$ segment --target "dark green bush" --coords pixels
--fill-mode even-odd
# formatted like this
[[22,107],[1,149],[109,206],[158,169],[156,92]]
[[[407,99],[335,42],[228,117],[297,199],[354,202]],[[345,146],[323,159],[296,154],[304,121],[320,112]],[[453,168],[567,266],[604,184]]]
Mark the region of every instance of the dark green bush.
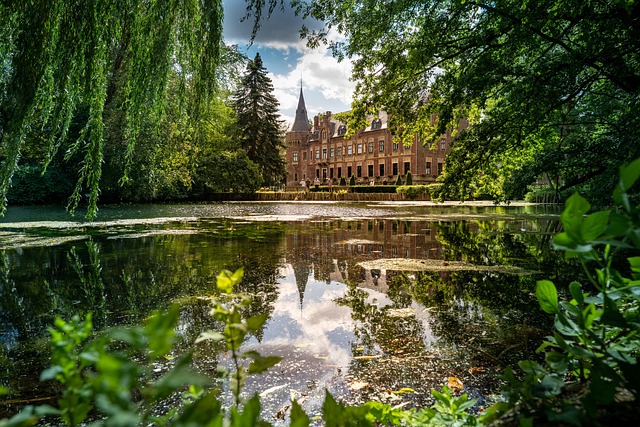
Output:
[[351,186],[355,186],[356,184],[356,180],[355,175],[351,175],[350,179],[349,180],[349,185]]
[[409,186],[412,185],[412,175],[410,171],[407,171],[406,177],[405,180],[405,185]]
[[402,176],[400,175],[398,175],[396,180],[395,183],[396,186],[400,186],[403,185]]
[[57,166],[51,165],[43,175],[43,167],[39,165],[21,165],[13,176],[12,187],[7,196],[9,202],[13,204],[44,204],[49,203],[56,204],[65,203],[69,195],[72,193],[75,181],[73,175],[66,173]]
[[430,186],[428,185],[405,185],[396,187],[396,192],[405,196],[406,198],[413,199],[421,195],[431,194],[429,190]]
[[357,185],[352,188],[352,192],[357,193],[396,193],[396,186],[392,186],[386,185],[387,186],[377,185],[372,186],[370,185],[363,185],[359,186]]
[[340,180],[339,185],[341,186],[345,186],[347,185],[345,177],[344,176],[340,178]]

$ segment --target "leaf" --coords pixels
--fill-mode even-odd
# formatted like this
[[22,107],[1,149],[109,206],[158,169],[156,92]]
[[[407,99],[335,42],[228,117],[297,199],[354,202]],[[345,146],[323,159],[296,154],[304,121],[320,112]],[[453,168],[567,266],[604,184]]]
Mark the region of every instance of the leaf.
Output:
[[616,304],[611,298],[605,297],[604,302],[604,313],[602,314],[601,321],[605,324],[618,327],[623,328],[627,327],[627,322],[623,315],[620,312]]
[[536,296],[542,310],[549,314],[554,314],[558,312],[558,298],[557,291],[555,285],[550,281],[546,280],[542,280],[537,282],[536,289]]
[[577,244],[585,243],[584,241],[581,230],[582,221],[584,216],[590,209],[590,205],[586,199],[585,199],[577,193],[575,193],[566,201],[565,208],[561,215],[561,220],[563,224],[565,232],[570,239]]
[[587,242],[592,241],[598,238],[606,229],[608,225],[610,211],[598,211],[587,216],[583,222],[582,221],[581,230],[582,238]]
[[308,427],[310,424],[310,420],[308,416],[304,411],[297,401],[293,400],[292,405],[290,419],[290,427]]
[[459,378],[450,376],[448,379],[447,384],[449,388],[458,390],[462,390],[464,389],[464,385],[460,379]]
[[630,164],[620,167],[620,185],[624,191],[628,191],[635,183],[640,177],[640,157]]
[[584,296],[582,292],[580,283],[575,281],[570,283],[569,288],[571,294],[574,299],[578,304],[578,306],[582,306],[584,302]]

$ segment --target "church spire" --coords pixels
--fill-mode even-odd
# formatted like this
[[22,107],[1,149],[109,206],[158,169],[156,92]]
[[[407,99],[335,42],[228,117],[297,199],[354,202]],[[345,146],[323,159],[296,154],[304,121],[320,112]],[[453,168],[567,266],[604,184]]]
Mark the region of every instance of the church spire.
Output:
[[302,131],[306,132],[310,130],[310,126],[302,90],[302,81],[301,83],[300,92],[298,106],[296,111],[296,115],[295,120],[292,126],[291,131]]

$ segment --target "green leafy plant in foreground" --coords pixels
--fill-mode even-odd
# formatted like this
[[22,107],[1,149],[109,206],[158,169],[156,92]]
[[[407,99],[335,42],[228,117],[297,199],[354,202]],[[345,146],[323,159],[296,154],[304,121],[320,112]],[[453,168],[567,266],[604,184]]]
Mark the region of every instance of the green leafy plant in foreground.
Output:
[[[571,301],[559,301],[557,287],[550,281],[544,280],[537,282],[536,293],[539,304],[544,311],[555,316],[555,330],[538,349],[545,357],[545,364],[522,360],[519,365],[525,375],[523,381],[518,380],[510,369],[504,374],[508,383],[505,394],[509,403],[496,405],[496,409],[513,407],[524,424],[542,416],[551,422],[560,422],[573,425],[591,424],[614,406],[625,402],[637,402],[640,395],[640,365],[637,360],[640,350],[640,258],[640,206],[631,206],[627,192],[640,178],[640,159],[621,169],[620,181],[614,193],[616,211],[600,211],[589,214],[590,204],[577,193],[569,198],[561,217],[564,231],[555,236],[553,242],[555,249],[563,251],[568,258],[576,258],[582,265],[588,282],[586,286],[576,281],[569,285]],[[614,265],[620,254],[625,254],[630,274],[624,275]]]
[[[544,353],[544,363],[520,361],[521,375],[508,368],[505,372],[504,398],[479,417],[467,412],[477,403],[444,387],[441,391],[431,390],[436,403],[430,408],[405,410],[378,402],[368,402],[359,406],[349,406],[336,401],[327,391],[321,416],[327,427],[388,425],[475,426],[503,422],[528,426],[538,422],[571,425],[597,424],[600,417],[614,418],[618,406],[626,401],[636,412],[640,388],[640,256],[630,256],[640,251],[640,206],[632,206],[626,193],[640,178],[640,159],[621,170],[620,182],[614,194],[617,210],[590,213],[590,204],[578,194],[569,198],[561,218],[565,230],[554,237],[554,247],[583,264],[589,284],[574,282],[569,285],[570,301],[561,301],[556,286],[548,280],[539,281],[536,290],[538,302],[544,311],[555,316],[555,330],[538,349]],[[117,328],[90,342],[91,316],[83,320],[75,316],[69,323],[58,318],[52,330],[52,367],[43,372],[42,379],[59,381],[63,387],[57,406],[29,406],[9,420],[0,420],[0,427],[30,426],[45,416],[58,416],[66,425],[75,426],[93,419],[96,425],[249,426],[270,424],[260,419],[260,399],[257,395],[245,401],[240,396],[247,375],[262,372],[278,362],[278,358],[262,356],[255,352],[239,352],[246,335],[258,331],[266,320],[265,315],[243,319],[242,311],[250,302],[249,295],[233,293],[233,288],[242,280],[242,271],[223,271],[216,280],[221,296],[215,301],[212,315],[224,324],[223,332],[203,332],[198,339],[224,341],[233,361],[234,371],[221,370],[222,378],[228,381],[235,400],[229,409],[223,409],[215,389],[205,392],[203,387],[212,387],[211,379],[190,370],[191,353],[173,359],[174,330],[179,316],[179,308],[173,307],[166,313],[153,315],[144,327]],[[290,424],[297,427],[309,426],[311,420],[295,400],[291,405]],[[614,263],[623,254],[628,263],[620,273]],[[163,375],[154,375],[151,366],[167,366]]]

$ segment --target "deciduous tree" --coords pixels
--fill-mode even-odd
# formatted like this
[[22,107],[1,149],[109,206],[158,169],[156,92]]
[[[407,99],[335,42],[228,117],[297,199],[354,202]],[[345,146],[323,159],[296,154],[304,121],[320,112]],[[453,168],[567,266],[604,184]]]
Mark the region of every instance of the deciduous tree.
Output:
[[309,2],[295,1],[305,12],[326,23],[324,31],[303,33],[313,45],[327,40],[328,29],[338,29],[346,38],[330,44],[335,56],[352,60],[357,84],[351,129],[363,127],[357,119],[382,107],[393,116],[392,124],[400,138],[419,133],[422,141],[429,142],[448,129],[456,130],[458,119],[468,117],[473,125],[458,134],[444,173],[445,191],[451,196],[464,196],[472,188],[502,197],[517,195],[537,177],[545,175],[561,189],[585,184],[600,194],[610,194],[619,165],[640,155],[640,3],[630,0],[540,0],[523,2],[519,0],[359,0],[344,2],[314,0]]
[[69,135],[70,124],[81,106],[89,112],[79,134],[69,146],[64,147],[67,159],[79,155],[78,178],[70,204],[72,210],[78,205],[84,193],[88,191],[89,217],[96,214],[103,158],[104,111],[117,89],[115,75],[123,79],[125,123],[128,158],[132,151],[144,118],[152,111],[158,111],[166,99],[167,79],[171,72],[176,72],[182,81],[181,88],[193,88],[191,103],[196,106],[211,93],[216,83],[216,73],[222,36],[222,1],[172,0],[152,2],[140,0],[111,0],[70,2],[63,0],[0,1],[0,137],[2,145],[2,168],[0,172],[0,213],[6,209],[6,195],[26,141],[34,130],[45,130],[47,136],[46,151],[49,162]]

